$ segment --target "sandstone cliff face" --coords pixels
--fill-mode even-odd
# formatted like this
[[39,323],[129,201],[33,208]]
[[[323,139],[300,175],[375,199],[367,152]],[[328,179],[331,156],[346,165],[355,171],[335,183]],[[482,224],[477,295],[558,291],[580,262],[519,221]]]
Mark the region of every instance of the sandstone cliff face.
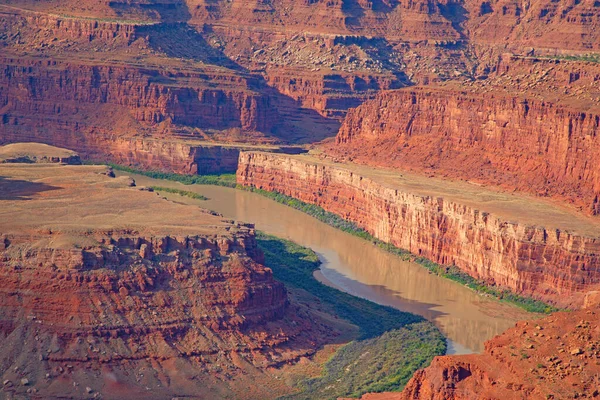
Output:
[[377,74],[371,75],[363,73],[341,73],[307,74],[300,70],[290,71],[282,68],[278,70],[270,69],[266,74],[266,82],[283,94],[300,101],[304,107],[316,110],[323,116],[340,118],[345,116],[347,110],[360,105],[364,100],[374,97],[376,93],[382,90],[397,89],[407,84],[392,74]]
[[463,24],[473,41],[488,44],[506,45],[510,48],[534,48],[543,53],[555,54],[565,50],[575,50],[585,52],[594,52],[600,49],[600,34],[598,30],[600,23],[600,5],[592,0],[577,2],[544,0],[528,3],[523,3],[511,0],[483,1],[465,1],[464,9],[469,10],[469,19]]
[[[240,76],[215,73],[212,77],[203,72],[171,72],[159,69],[151,70],[123,65],[91,66],[87,64],[14,58],[5,58],[1,60],[3,66],[0,97],[2,101],[4,124],[19,123],[10,119],[11,112],[27,115],[44,114],[66,114],[73,118],[79,107],[103,105],[111,105],[115,109],[125,109],[133,119],[139,123],[154,124],[168,120],[175,124],[187,125],[208,129],[224,129],[236,127],[248,130],[268,131],[272,128],[275,116],[269,99],[248,88],[258,84]],[[213,81],[221,82],[219,88],[213,88]]]
[[599,214],[600,172],[595,166],[600,158],[600,116],[594,112],[581,111],[543,101],[517,98],[498,93],[478,94],[421,88],[384,93],[350,112],[336,139],[336,146],[329,147],[332,153],[370,164],[381,165],[436,172],[445,175],[483,182],[546,196],[558,197],[572,202],[591,214]]
[[193,22],[218,22],[233,25],[257,26],[271,30],[283,27],[297,31],[314,31],[338,34],[348,34],[378,36],[389,36],[396,39],[411,40],[436,39],[441,40],[450,40],[459,38],[459,33],[452,27],[452,22],[445,18],[439,6],[450,2],[420,1],[403,2],[395,1],[349,1],[345,0],[329,1],[312,1],[300,2],[287,0],[263,2],[259,1],[235,1],[229,2],[220,0],[213,2],[199,1],[197,7],[190,6]]
[[[21,128],[26,131],[44,130],[48,136],[62,135],[64,129],[82,136],[98,134],[123,136],[169,134],[212,140],[265,142],[286,142],[318,140],[335,132],[340,124],[328,125],[328,121],[313,111],[302,108],[299,102],[270,88],[260,75],[248,72],[207,43],[199,33],[185,23],[110,22],[29,12],[0,6],[0,45],[6,50],[0,62],[2,69],[0,80],[0,121],[7,134],[16,134]],[[286,118],[293,113],[294,119]]]
[[491,45],[503,45],[507,43],[516,50],[529,47],[552,50],[560,49],[584,51],[596,51],[600,43],[597,29],[600,22],[597,4],[592,0],[583,1],[573,4],[567,1],[542,1],[529,4],[511,0],[489,1],[412,1],[406,2],[394,1],[319,1],[297,2],[286,0],[264,2],[227,1],[189,1],[192,20],[196,23],[214,23],[253,26],[271,30],[283,27],[287,29],[384,37],[392,42],[428,40],[437,41],[449,41],[464,40]]
[[599,238],[579,236],[558,230],[549,230],[506,221],[472,207],[446,200],[440,197],[426,197],[398,190],[350,170],[289,157],[263,153],[241,153],[237,177],[240,184],[282,193],[319,206],[357,224],[379,239],[444,265],[455,265],[476,278],[564,306],[582,306],[584,293],[600,285]]
[[[36,14],[29,14],[25,16],[27,24],[41,28],[53,33],[58,38],[86,39],[90,41],[98,39],[103,40],[122,40],[126,42],[132,42],[136,37],[136,28],[140,25],[132,24],[69,18],[62,18],[56,15]],[[18,14],[12,14],[11,18],[19,18]]]
[[[22,394],[29,388],[45,398],[68,395],[85,399],[85,387],[109,397],[132,396],[146,385],[156,389],[148,398],[164,398],[177,393],[206,393],[210,398],[211,389],[195,388],[194,380],[177,376],[176,370],[199,374],[204,382],[214,379],[232,382],[296,359],[307,354],[306,350],[293,351],[295,336],[301,343],[301,329],[311,329],[307,323],[287,311],[288,301],[283,285],[273,280],[271,272],[251,258],[262,259],[250,231],[226,236],[145,236],[126,231],[88,233],[88,239],[98,240],[101,245],[75,249],[32,246],[31,236],[3,235],[0,241],[0,274],[3,284],[0,293],[0,339],[0,364],[5,393]],[[105,378],[109,370],[121,387],[121,394],[108,386]],[[34,244],[57,238],[42,236],[35,237]],[[19,383],[24,376],[29,382],[26,388]],[[252,397],[253,387],[246,396]],[[172,364],[179,368],[170,371]]]

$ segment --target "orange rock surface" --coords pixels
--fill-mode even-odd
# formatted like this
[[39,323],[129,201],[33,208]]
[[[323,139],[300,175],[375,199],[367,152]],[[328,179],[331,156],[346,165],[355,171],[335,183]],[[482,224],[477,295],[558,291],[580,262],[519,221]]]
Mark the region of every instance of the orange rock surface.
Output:
[[595,167],[600,160],[600,114],[596,111],[586,111],[565,105],[529,98],[515,97],[503,92],[481,93],[459,92],[447,89],[417,88],[384,93],[350,112],[338,134],[335,145],[330,146],[328,151],[337,156],[366,164],[429,172],[536,194],[542,196],[556,197],[573,203],[588,213],[600,214],[600,171]]
[[[417,372],[401,394],[388,399],[462,399],[485,398],[535,399],[594,398],[600,396],[600,330],[598,326],[600,314],[597,308],[569,313],[557,313],[541,320],[517,323],[515,327],[486,343],[485,353],[478,355],[437,357],[428,368]],[[373,400],[379,399],[377,395],[363,397]]]
[[592,308],[569,313],[557,313],[543,319],[519,322],[515,327],[487,342],[483,354],[436,357],[430,366],[416,373],[401,393],[373,393],[362,396],[360,400],[421,400],[520,399],[536,399],[597,398],[600,394],[600,330],[598,326],[600,314],[596,303]]

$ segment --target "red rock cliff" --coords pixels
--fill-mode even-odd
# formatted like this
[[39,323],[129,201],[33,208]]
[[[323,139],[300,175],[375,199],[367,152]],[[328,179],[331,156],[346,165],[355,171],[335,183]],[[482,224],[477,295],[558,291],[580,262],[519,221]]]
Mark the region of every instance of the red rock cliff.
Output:
[[455,265],[473,276],[515,291],[564,306],[581,306],[585,292],[600,286],[600,240],[596,237],[586,237],[556,229],[550,230],[501,219],[483,210],[439,197],[423,196],[395,187],[357,171],[318,162],[311,158],[293,157],[262,153],[241,153],[237,177],[240,184],[282,193],[319,206],[357,224],[379,239],[444,265]]
[[[269,98],[252,91],[248,86],[257,85],[252,79],[213,71],[213,75],[204,71],[186,72],[139,68],[126,65],[92,65],[72,62],[14,58],[3,58],[0,62],[3,67],[0,84],[4,124],[19,125],[18,117],[11,118],[12,113],[36,118],[40,115],[75,118],[79,109],[93,108],[97,110],[99,106],[109,105],[114,112],[126,112],[126,116],[141,124],[155,124],[168,120],[173,123],[207,129],[224,129],[237,127],[246,130],[270,131],[274,121]],[[219,82],[218,88],[213,84]]]
[[272,271],[262,265],[262,254],[257,246],[253,226],[228,221],[201,209],[164,200],[153,193],[133,187],[128,177],[110,178],[107,168],[96,166],[33,165],[29,164],[0,164],[0,198],[3,203],[0,221],[0,357],[1,393],[11,397],[36,396],[43,398],[88,398],[99,395],[110,398],[170,398],[175,396],[262,398],[283,395],[290,390],[267,374],[267,369],[296,361],[312,354],[331,335],[289,302],[284,285],[273,279]]
[[444,175],[483,182],[537,194],[565,199],[582,207],[585,212],[596,214],[600,213],[600,170],[595,167],[600,161],[600,115],[594,112],[584,111],[544,101],[513,97],[500,93],[475,94],[458,91],[420,88],[386,92],[350,112],[336,138],[336,145],[330,147],[330,152],[364,163],[435,172]]

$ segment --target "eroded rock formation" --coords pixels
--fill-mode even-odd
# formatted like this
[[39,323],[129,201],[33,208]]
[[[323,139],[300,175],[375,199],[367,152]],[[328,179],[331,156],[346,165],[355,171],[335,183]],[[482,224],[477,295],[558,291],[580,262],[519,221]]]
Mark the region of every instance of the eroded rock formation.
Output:
[[[563,306],[581,306],[586,292],[600,287],[600,245],[598,225],[588,221],[572,212],[561,221],[553,220],[564,212],[552,215],[552,204],[535,204],[534,199],[523,199],[522,205],[514,204],[516,199],[510,196],[496,203],[489,199],[502,198],[499,193],[458,184],[448,187],[446,193],[438,186],[443,183],[436,181],[428,182],[425,176],[409,177],[362,168],[325,162],[308,156],[286,156],[254,152],[241,154],[237,177],[240,184],[282,193],[319,206],[357,224],[377,238],[444,265],[455,265],[474,277]],[[536,226],[521,222],[526,216],[528,208],[534,209],[540,206],[547,223],[553,228],[539,227],[541,221],[534,217]],[[469,199],[474,193],[479,193],[481,199]],[[463,190],[465,195],[457,196]]]
[[155,193],[137,188],[129,177],[111,178],[107,167],[15,164],[0,164],[0,198],[3,202],[0,220],[0,371],[3,384],[0,390],[8,396],[60,397],[161,398],[177,396],[230,397],[234,393],[241,398],[276,397],[289,391],[285,383],[279,383],[267,374],[267,370],[313,354],[325,338],[336,334],[335,329],[329,333],[300,307],[289,303],[284,285],[273,280],[271,270],[261,265],[262,253],[257,247],[253,226],[235,223],[196,207],[188,207],[160,199]]
[[[597,308],[570,313],[558,313],[541,320],[517,323],[515,327],[486,343],[485,353],[478,355],[436,357],[429,368],[417,372],[400,395],[389,395],[386,399],[451,399],[498,398],[525,399],[594,398],[599,396],[600,350],[600,332],[598,328],[599,312]],[[378,395],[365,396],[364,400],[378,400]]]
[[443,176],[466,179],[545,196],[555,197],[574,203],[588,213],[595,214],[600,213],[600,173],[596,167],[600,159],[600,114],[533,98],[519,98],[502,92],[480,93],[442,89],[419,88],[384,93],[349,113],[336,139],[336,145],[329,147],[332,154],[369,164],[438,173]]

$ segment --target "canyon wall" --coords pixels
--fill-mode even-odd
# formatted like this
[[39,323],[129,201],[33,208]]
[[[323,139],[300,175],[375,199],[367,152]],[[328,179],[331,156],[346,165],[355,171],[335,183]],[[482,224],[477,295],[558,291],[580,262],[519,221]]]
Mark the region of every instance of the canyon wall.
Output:
[[566,232],[522,225],[517,222],[509,222],[475,208],[446,200],[440,197],[421,196],[399,190],[351,170],[303,159],[263,153],[241,153],[237,175],[238,183],[284,194],[321,207],[357,224],[377,238],[444,265],[454,265],[478,279],[563,306],[581,306],[585,292],[600,286],[600,238],[580,236]]
[[56,135],[49,135],[42,131],[29,130],[17,131],[8,128],[5,134],[0,125],[0,144],[20,142],[43,143],[75,150],[86,160],[101,163],[111,163],[133,167],[137,169],[174,173],[186,175],[232,173],[237,169],[239,153],[243,147],[211,145],[194,145],[181,140],[174,140],[155,138],[125,137],[97,131],[93,134],[87,135],[66,134]]
[[66,115],[70,118],[75,118],[79,108],[90,107],[97,109],[102,105],[110,105],[113,110],[125,111],[130,118],[139,123],[156,124],[167,120],[173,123],[207,129],[241,128],[245,130],[268,131],[273,127],[277,115],[270,103],[271,99],[249,89],[259,84],[253,78],[226,74],[216,71],[211,75],[209,71],[176,71],[142,68],[125,65],[99,65],[62,61],[3,57],[0,62],[3,67],[0,84],[0,106],[3,110],[3,125],[19,125],[18,117],[11,118],[12,112],[33,118],[40,114],[54,116]]
[[513,97],[500,92],[478,93],[440,89],[418,88],[383,93],[350,112],[339,131],[335,144],[329,147],[331,154],[363,163],[432,172],[447,176],[465,179],[562,199],[581,207],[587,213],[600,214],[600,171],[596,166],[600,160],[600,114],[536,99]]
[[564,51],[589,52],[597,52],[600,48],[600,4],[594,0],[585,0],[576,2],[544,0],[528,3],[524,3],[514,0],[474,1],[466,0],[462,6],[457,3],[458,9],[468,10],[468,17],[463,19],[463,26],[473,42],[496,45],[512,49],[534,48],[542,53],[559,54]]
[[183,22],[172,23],[116,22],[39,13],[0,6],[0,45],[5,51],[0,59],[0,122],[4,136],[36,134],[50,138],[63,135],[66,130],[80,136],[182,136],[192,139],[262,143],[270,142],[316,141],[337,131],[340,122],[324,118],[316,112],[302,107],[299,101],[276,91],[267,84],[262,76],[249,72],[209,45],[201,34]]
[[75,150],[88,159],[95,161],[106,161],[183,174],[235,172],[240,148],[206,145],[192,139],[208,139],[206,132],[219,131],[227,139],[230,131],[248,140],[267,141],[281,140],[270,132],[280,123],[279,110],[294,114],[294,105],[281,101],[274,107],[274,98],[254,91],[248,87],[261,85],[256,78],[226,73],[220,70],[186,71],[142,68],[129,65],[92,65],[78,62],[6,57],[1,60],[4,69],[0,73],[0,144],[23,142],[39,142]]

